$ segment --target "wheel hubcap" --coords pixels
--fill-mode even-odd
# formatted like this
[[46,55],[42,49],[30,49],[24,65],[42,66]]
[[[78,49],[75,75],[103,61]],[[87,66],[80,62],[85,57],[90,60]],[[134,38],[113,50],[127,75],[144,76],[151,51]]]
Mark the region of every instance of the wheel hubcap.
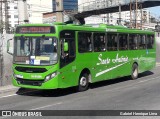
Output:
[[86,86],[87,82],[87,81],[86,77],[81,77],[80,82],[81,87],[82,86]]
[[138,71],[137,67],[135,70],[134,68],[133,76],[136,77],[137,77]]

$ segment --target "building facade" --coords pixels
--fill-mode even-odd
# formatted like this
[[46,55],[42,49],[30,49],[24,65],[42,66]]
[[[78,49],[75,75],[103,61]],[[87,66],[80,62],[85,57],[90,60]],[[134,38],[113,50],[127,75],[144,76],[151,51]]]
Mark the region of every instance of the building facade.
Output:
[[[62,2],[63,6],[62,4],[63,8],[63,10],[66,11],[71,11],[77,9],[78,4],[78,0],[63,0]],[[56,11],[57,9],[57,7],[60,3],[56,0],[52,0],[52,3],[53,11]]]
[[7,14],[8,20],[8,26],[10,30],[17,26],[19,24],[18,11],[18,1],[16,0],[13,1],[8,3],[7,9],[8,13],[7,12],[8,16]]
[[53,10],[52,5],[52,0],[27,0],[27,9],[28,13],[29,23],[43,23],[43,13],[50,12],[54,11]]
[[23,3],[23,0],[10,0],[12,1],[8,2],[7,9],[7,16],[8,20],[7,21],[9,25],[10,30],[11,29],[15,27],[19,24],[20,24],[24,23],[24,19],[25,20],[29,21],[29,23],[43,23],[43,13],[48,12],[52,12],[53,8],[52,10],[52,0],[27,0],[26,3],[26,7]]
[[52,0],[52,8],[53,12],[49,12],[43,13],[43,23],[51,23],[56,22],[56,21],[60,22],[64,21],[62,22],[68,21],[68,17],[67,15],[71,13],[73,10],[77,9],[78,4],[78,0]]

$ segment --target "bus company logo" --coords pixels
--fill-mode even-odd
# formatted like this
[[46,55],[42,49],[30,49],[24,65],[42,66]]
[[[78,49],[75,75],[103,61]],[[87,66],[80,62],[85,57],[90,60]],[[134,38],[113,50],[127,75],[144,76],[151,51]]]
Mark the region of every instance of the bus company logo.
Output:
[[105,65],[111,63],[115,63],[113,64],[118,63],[120,63],[112,67],[102,71],[99,72],[94,76],[97,77],[104,74],[117,68],[122,66],[127,63],[128,63],[129,60],[127,56],[126,57],[122,56],[120,58],[118,53],[116,56],[116,58],[112,59],[108,58],[104,59],[102,59],[102,54],[100,54],[98,58],[100,62],[96,64],[99,65],[103,65],[101,64]]
[[12,116],[11,113],[11,111],[2,111],[2,115],[3,117]]
[[113,63],[121,63],[128,62],[128,58],[126,55],[125,57],[123,56],[119,57],[119,54],[117,54],[115,59],[105,58],[107,59],[102,59],[102,55],[101,53],[98,57],[98,60],[101,62],[97,63],[97,65],[101,65],[104,64],[102,65],[106,64],[104,65],[109,64],[112,62]]

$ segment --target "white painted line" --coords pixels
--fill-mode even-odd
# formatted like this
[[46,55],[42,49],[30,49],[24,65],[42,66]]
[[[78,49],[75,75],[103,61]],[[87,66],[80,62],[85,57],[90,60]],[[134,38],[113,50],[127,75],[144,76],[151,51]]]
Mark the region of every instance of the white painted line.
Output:
[[[1,96],[0,99],[3,98],[15,96],[19,95],[17,94],[10,94],[12,95]],[[32,92],[36,92],[34,91],[27,91],[29,92],[25,91],[27,92],[19,93],[23,95],[24,94]]]
[[17,95],[18,94],[13,94],[11,95],[1,96],[0,99],[3,98],[9,97]]
[[36,108],[32,109],[28,109],[31,110],[37,110],[42,109],[48,107],[54,106],[57,105],[62,104],[62,102],[60,102],[50,105],[48,105]]
[[156,64],[156,67],[160,67],[160,64]]
[[156,62],[156,66],[160,66],[160,62]]

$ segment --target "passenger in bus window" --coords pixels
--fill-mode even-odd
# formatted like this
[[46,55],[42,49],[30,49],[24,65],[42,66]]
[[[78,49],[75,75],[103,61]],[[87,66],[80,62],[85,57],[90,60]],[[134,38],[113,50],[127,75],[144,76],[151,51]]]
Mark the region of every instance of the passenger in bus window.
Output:
[[105,47],[105,40],[104,36],[100,36],[101,42],[100,46],[101,44],[101,49],[100,47],[101,51],[105,51],[106,50]]
[[88,51],[92,51],[91,39],[88,37],[88,41],[87,45],[88,47]]

